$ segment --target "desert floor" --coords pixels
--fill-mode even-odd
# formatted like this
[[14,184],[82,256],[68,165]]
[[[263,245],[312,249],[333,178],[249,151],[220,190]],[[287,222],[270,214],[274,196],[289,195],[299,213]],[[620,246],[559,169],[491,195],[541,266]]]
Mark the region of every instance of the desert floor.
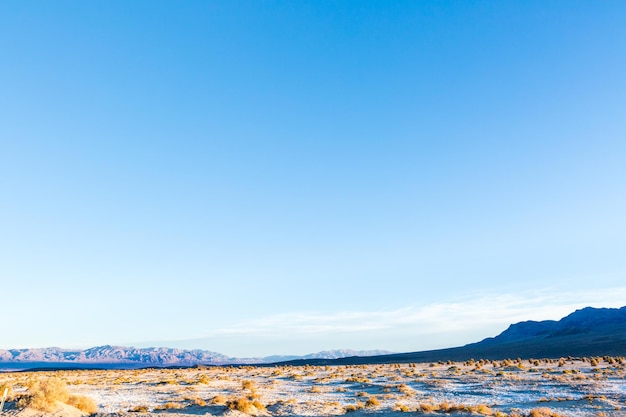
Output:
[[463,363],[406,364],[394,365],[271,367],[218,367],[181,369],[105,370],[0,373],[0,385],[10,386],[13,393],[2,416],[34,417],[39,416],[60,416],[75,417],[87,414],[60,402],[53,412],[44,412],[17,406],[19,397],[28,395],[28,385],[34,380],[61,379],[67,383],[70,393],[90,397],[98,405],[98,416],[163,416],[208,415],[230,417],[250,415],[281,416],[323,416],[346,415],[351,417],[393,415],[398,417],[412,415],[475,415],[544,417],[549,416],[585,416],[608,417],[626,416],[626,361],[621,358],[585,358],[581,359],[543,360],[471,361]]

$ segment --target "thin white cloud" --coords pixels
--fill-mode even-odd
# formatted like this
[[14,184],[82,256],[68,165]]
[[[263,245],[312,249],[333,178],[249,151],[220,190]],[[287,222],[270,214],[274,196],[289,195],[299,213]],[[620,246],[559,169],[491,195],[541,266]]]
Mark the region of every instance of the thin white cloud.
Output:
[[140,346],[165,346],[208,349],[239,357],[250,357],[277,354],[304,354],[322,350],[351,347],[361,349],[384,349],[400,352],[404,352],[451,347],[479,341],[486,337],[495,336],[510,324],[526,320],[557,320],[576,310],[587,306],[598,307],[620,307],[626,305],[626,286],[593,290],[576,291],[551,288],[530,292],[508,293],[484,292],[472,294],[443,303],[430,302],[374,311],[342,311],[333,313],[310,311],[290,312],[259,317],[251,320],[245,320],[207,332],[194,338],[181,338],[133,344]]
[[441,334],[502,326],[525,320],[559,319],[575,310],[586,306],[605,307],[618,307],[626,304],[626,287],[620,287],[593,291],[565,291],[557,289],[511,294],[484,293],[446,303],[430,303],[402,307],[397,309],[373,311],[342,311],[331,314],[316,312],[296,312],[273,315],[242,322],[213,332],[205,337],[236,336],[282,335],[287,334],[306,336],[367,332],[410,328],[412,335],[420,334],[425,335]]

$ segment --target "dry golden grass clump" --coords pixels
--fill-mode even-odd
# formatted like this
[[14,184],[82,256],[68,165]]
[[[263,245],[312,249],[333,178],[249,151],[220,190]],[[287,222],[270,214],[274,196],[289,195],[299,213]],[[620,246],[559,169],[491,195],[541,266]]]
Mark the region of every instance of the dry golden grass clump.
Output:
[[496,417],[503,417],[501,416],[508,417],[566,417],[564,414],[560,414],[555,411],[545,407],[529,410],[531,412],[525,413],[518,411],[514,411],[507,415],[500,412],[496,413]]
[[356,404],[352,404],[345,407],[344,410],[346,413],[353,412],[363,409],[366,406],[361,402],[357,402]]
[[251,400],[245,397],[241,397],[230,400],[226,402],[227,407],[232,410],[236,410],[248,414],[257,414],[265,410],[265,406],[257,400]]
[[394,410],[402,412],[407,412],[407,413],[411,411],[409,407],[405,404],[399,403],[395,405]]
[[147,406],[145,405],[138,405],[129,410],[131,412],[145,413],[149,410]]
[[317,385],[313,385],[315,386],[311,386],[311,388],[309,390],[310,393],[321,393],[323,392],[321,387]]
[[65,382],[56,378],[50,378],[50,379],[30,381],[28,385],[28,395],[22,397],[18,402],[18,406],[23,407],[29,407],[43,411],[54,411],[57,407],[58,402],[66,403],[69,399],[69,393]]
[[414,391],[409,387],[405,384],[401,384],[396,387],[397,391],[402,393],[406,395],[411,395]]
[[496,412],[488,406],[484,404],[477,404],[479,405],[475,405],[467,406],[468,407],[466,408],[469,412],[486,416],[491,416],[496,414]]
[[91,415],[97,413],[98,407],[94,400],[86,396],[71,395],[66,403],[86,413]]
[[541,408],[533,409],[529,412],[528,417],[564,417],[563,415],[558,413],[551,409],[549,408],[543,407]]
[[430,413],[434,412],[445,413],[455,413],[460,412],[484,415],[485,416],[492,416],[498,414],[488,406],[484,404],[472,405],[456,404],[452,404],[446,401],[437,404],[429,403],[423,403],[419,404],[417,411],[424,413]]
[[195,396],[191,397],[186,397],[185,400],[196,406],[205,407],[207,404],[207,402],[203,399],[199,397]]
[[380,405],[380,401],[375,397],[371,397],[366,400],[365,405],[366,407],[371,408],[376,407]]
[[195,381],[199,384],[203,384],[206,385],[210,383],[210,379],[208,375],[204,374],[200,374],[199,376],[198,374],[197,381]]
[[218,394],[210,400],[210,403],[216,405],[226,405],[227,401],[227,399],[224,395]]
[[347,383],[369,383],[371,382],[368,377],[364,376],[351,376],[344,381]]
[[58,403],[63,403],[71,405],[88,414],[94,414],[98,408],[96,403],[90,398],[84,396],[70,395],[65,381],[59,378],[50,378],[41,380],[37,379],[29,382],[28,387],[28,394],[21,397],[18,403],[18,407],[28,407],[42,411],[51,412],[58,408]]
[[243,380],[241,384],[242,388],[242,389],[253,390],[255,386],[255,384],[253,381],[249,380]]
[[168,402],[164,404],[155,408],[155,410],[163,410],[176,409],[180,409],[184,408],[184,405],[174,402]]
[[0,383],[0,397],[4,394],[5,388],[7,391],[7,399],[10,400],[13,398],[13,389],[12,385],[9,382],[3,381],[1,382]]

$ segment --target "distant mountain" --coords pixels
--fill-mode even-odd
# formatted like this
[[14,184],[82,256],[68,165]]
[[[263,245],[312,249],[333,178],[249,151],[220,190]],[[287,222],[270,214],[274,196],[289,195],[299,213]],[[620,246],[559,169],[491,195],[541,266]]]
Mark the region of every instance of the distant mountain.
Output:
[[218,353],[200,350],[186,350],[171,348],[140,348],[105,345],[84,350],[72,350],[53,347],[48,348],[0,350],[0,361],[11,363],[38,363],[97,364],[127,364],[131,365],[160,366],[208,364],[220,364],[229,362],[231,358]]
[[62,349],[57,347],[45,348],[0,350],[0,366],[11,364],[23,368],[54,366],[59,367],[67,366],[120,367],[177,366],[210,365],[241,364],[263,364],[300,359],[335,359],[350,356],[380,355],[391,353],[383,350],[365,351],[357,351],[348,349],[319,352],[303,356],[270,356],[263,358],[233,358],[214,352],[202,350],[187,350],[172,348],[140,348],[104,345],[83,350]]
[[171,348],[138,348],[105,345],[84,350],[74,350],[55,348],[0,350],[0,368],[15,364],[22,364],[21,368],[43,367],[53,363],[57,366],[132,367],[244,364],[265,364],[272,363],[298,365],[303,364],[331,365],[381,363],[433,362],[450,360],[463,361],[473,358],[501,360],[508,358],[547,358],[595,356],[626,356],[626,308],[587,308],[576,311],[558,321],[526,321],[510,325],[507,329],[497,336],[460,347],[409,353],[392,353],[381,351],[332,350],[301,356],[273,356],[245,359],[228,357],[219,353],[201,350],[187,350]]
[[504,344],[534,340],[543,340],[551,344],[552,340],[569,336],[577,336],[586,341],[591,336],[604,338],[619,335],[621,330],[626,329],[626,306],[618,309],[588,307],[576,311],[558,321],[547,320],[543,321],[526,321],[510,325],[509,328],[496,337],[483,340],[481,344]]
[[317,359],[321,358],[328,359],[335,359],[349,357],[353,357],[372,356],[381,355],[392,354],[393,352],[382,350],[359,350],[359,351],[348,349],[341,349],[337,350],[323,351],[317,353],[309,354],[304,356],[303,359]]
[[372,356],[392,354],[393,352],[382,350],[365,350],[337,349],[339,350],[320,351],[322,352],[313,353],[302,356],[289,355],[285,356],[277,355],[262,358],[264,363],[271,363],[288,361],[293,360],[325,359],[338,359],[348,357],[353,357]]
[[626,307],[618,308],[587,308],[576,311],[558,321],[526,321],[510,325],[506,330],[497,336],[460,347],[426,351],[363,357],[350,357],[333,360],[323,359],[296,360],[287,363],[295,365],[303,363],[324,365],[383,363],[432,362],[452,360],[457,362],[476,358],[500,360],[508,358],[544,358],[606,356],[626,356]]

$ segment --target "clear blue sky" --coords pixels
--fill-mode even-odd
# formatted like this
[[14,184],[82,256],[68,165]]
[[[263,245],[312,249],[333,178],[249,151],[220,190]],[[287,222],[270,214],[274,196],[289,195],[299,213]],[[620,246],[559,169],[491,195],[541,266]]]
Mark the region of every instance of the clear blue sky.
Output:
[[405,1],[222,1],[4,1],[0,3],[0,226],[0,348],[56,346],[85,347],[102,344],[157,345],[203,348],[235,356],[306,353],[337,348],[409,351],[457,345],[495,335],[512,322],[527,319],[557,319],[581,306],[616,307],[626,304],[626,7],[625,1]]

